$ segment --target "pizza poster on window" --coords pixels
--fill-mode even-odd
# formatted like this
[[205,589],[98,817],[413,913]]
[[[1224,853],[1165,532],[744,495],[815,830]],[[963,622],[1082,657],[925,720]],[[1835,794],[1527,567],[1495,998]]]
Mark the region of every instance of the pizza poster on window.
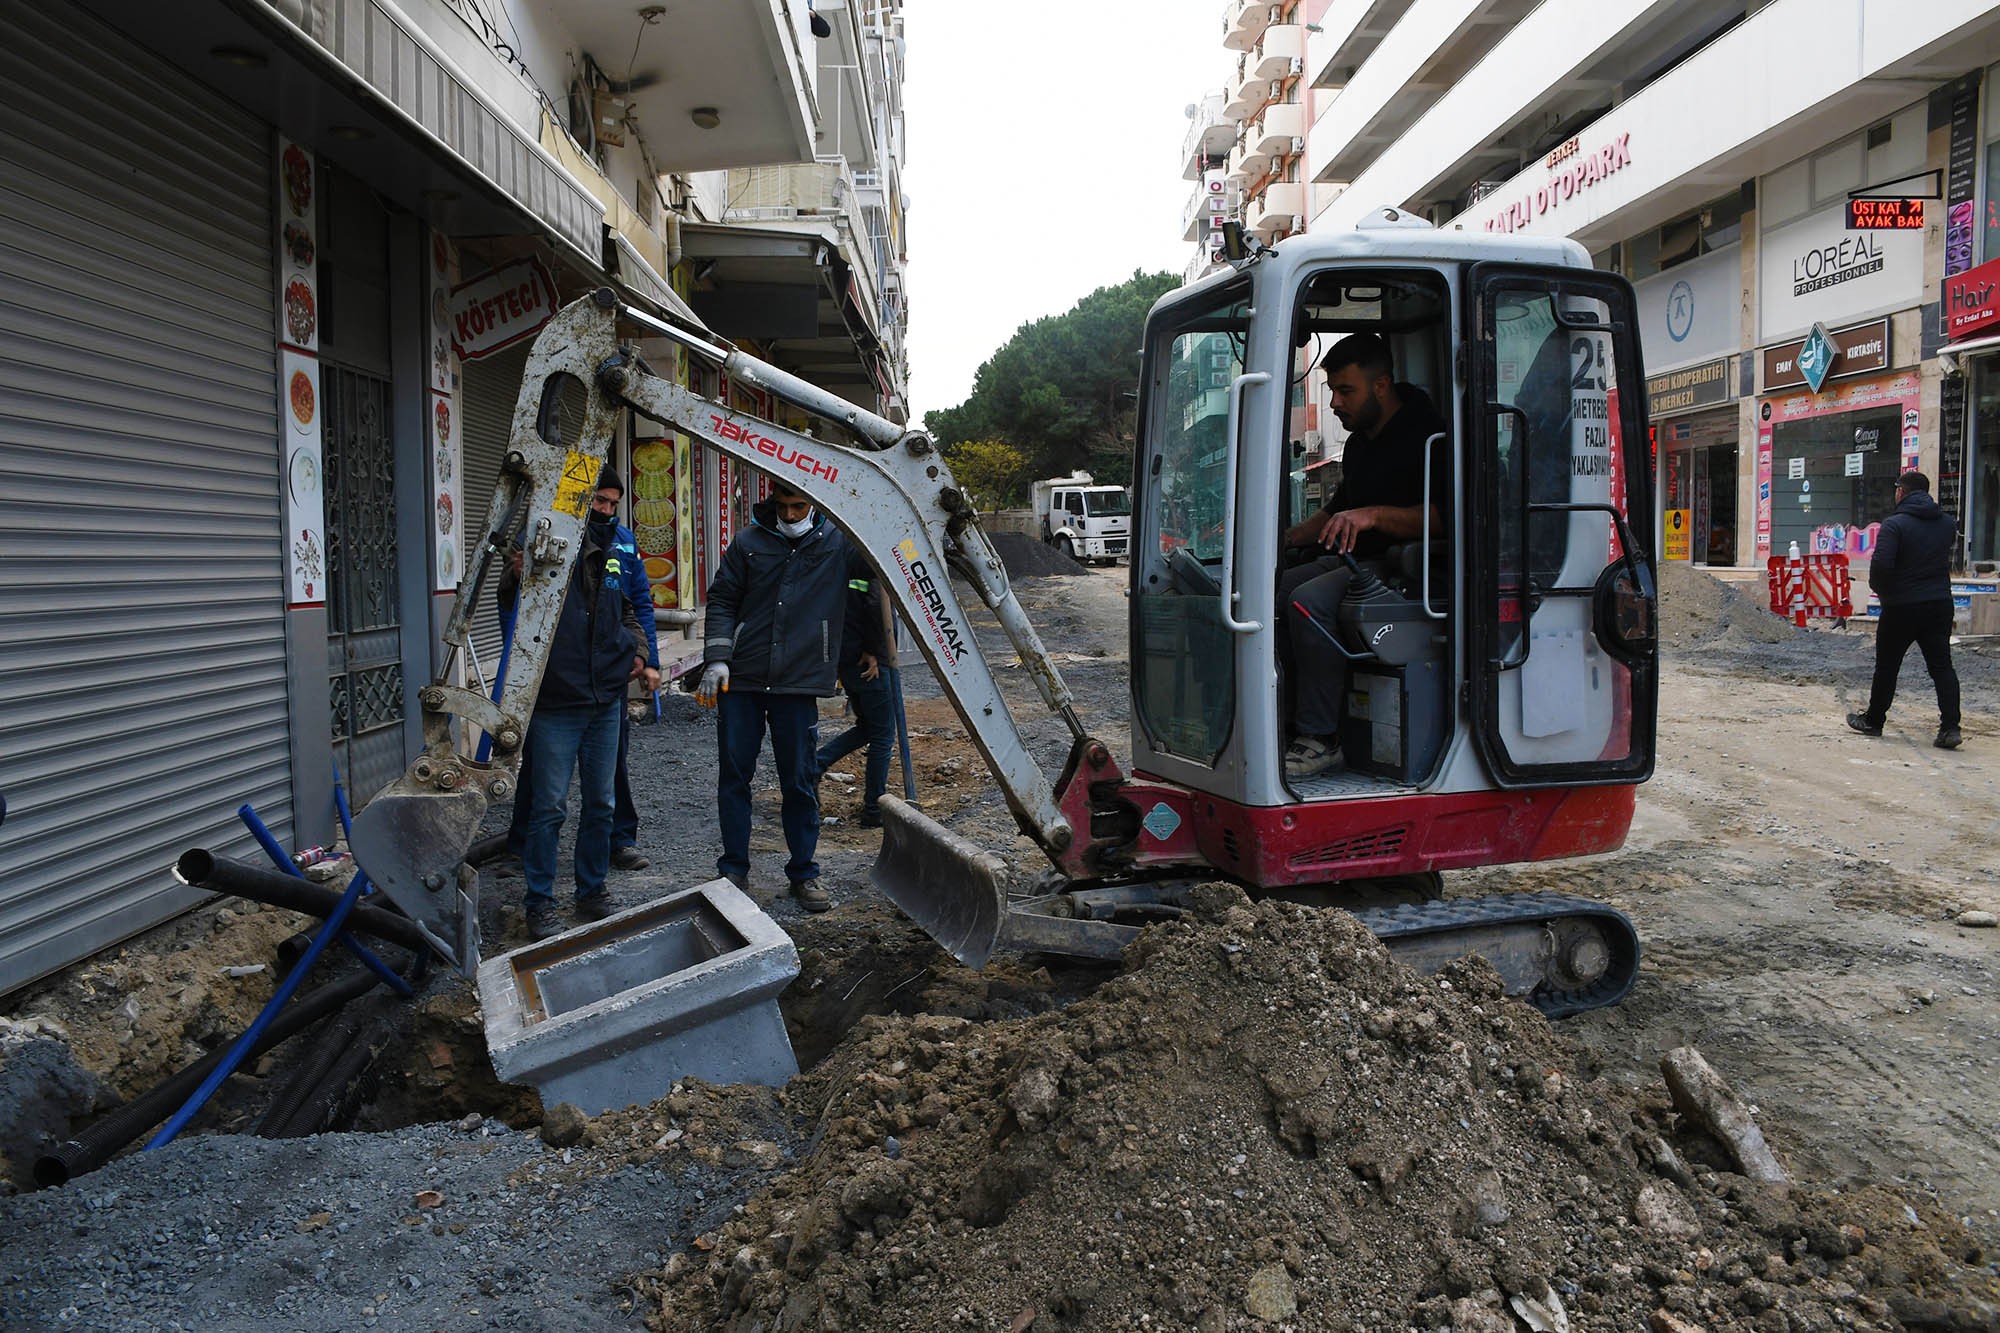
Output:
[[429,530],[433,544],[433,592],[455,592],[464,572],[464,491],[460,385],[462,363],[453,334],[453,300],[460,265],[455,246],[445,234],[432,231],[426,259],[428,289],[427,372],[429,388],[425,424],[431,483]]
[[325,485],[321,427],[323,408],[317,353],[319,313],[317,278],[316,194],[320,184],[315,157],[303,146],[281,137],[277,144],[273,178],[277,200],[273,239],[277,262],[277,438],[285,531],[284,553],[288,607],[296,609],[326,604]]

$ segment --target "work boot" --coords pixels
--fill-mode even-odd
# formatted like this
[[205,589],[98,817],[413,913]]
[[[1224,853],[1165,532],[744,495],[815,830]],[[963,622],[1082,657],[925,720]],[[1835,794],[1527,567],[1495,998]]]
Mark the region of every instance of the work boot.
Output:
[[610,854],[609,863],[612,868],[635,871],[644,870],[650,865],[650,860],[635,847],[627,845],[614,848]]
[[790,891],[803,909],[809,913],[818,913],[828,911],[831,906],[830,898],[823,887],[816,880],[792,881],[790,885]]
[[563,933],[565,928],[553,900],[546,897],[536,897],[528,901],[525,908],[527,931],[532,940],[538,942],[550,939]]
[[608,889],[591,894],[578,897],[576,901],[575,914],[578,922],[593,922],[606,919],[622,909]]
[[883,821],[879,810],[873,810],[864,808],[857,818],[858,827],[870,829],[881,829]]
[[747,873],[729,873],[723,876],[740,892],[749,893],[749,879]]
[[1934,741],[1934,747],[1946,750],[1955,750],[1962,744],[1961,730],[1956,726],[1947,726],[1940,728]]
[[1871,723],[1864,712],[1852,712],[1847,714],[1845,720],[1847,725],[1853,730],[1865,736],[1880,736],[1882,732],[1882,725],[1878,723]]

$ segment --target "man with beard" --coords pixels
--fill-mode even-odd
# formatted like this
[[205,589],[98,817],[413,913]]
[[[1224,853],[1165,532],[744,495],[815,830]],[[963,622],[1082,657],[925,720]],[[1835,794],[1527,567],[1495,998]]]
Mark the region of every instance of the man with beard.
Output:
[[1432,460],[1430,497],[1424,495],[1425,441],[1447,429],[1427,395],[1415,385],[1393,381],[1390,348],[1380,335],[1359,332],[1339,340],[1321,361],[1328,378],[1333,413],[1349,433],[1342,462],[1342,481],[1327,504],[1285,533],[1284,547],[1322,549],[1327,552],[1280,575],[1278,605],[1284,623],[1279,642],[1290,699],[1292,741],[1285,754],[1285,777],[1296,780],[1321,774],[1339,763],[1339,729],[1348,680],[1347,660],[1328,637],[1353,575],[1340,553],[1348,553],[1379,575],[1385,572],[1376,559],[1395,544],[1420,539],[1428,513],[1433,532],[1442,532],[1449,494],[1449,451],[1440,444]]

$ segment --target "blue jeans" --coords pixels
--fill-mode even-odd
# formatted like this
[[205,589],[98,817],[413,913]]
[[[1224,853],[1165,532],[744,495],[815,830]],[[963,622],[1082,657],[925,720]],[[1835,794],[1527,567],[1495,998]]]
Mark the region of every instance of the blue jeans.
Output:
[[718,777],[717,806],[724,853],[716,862],[719,875],[748,876],[751,821],[751,783],[767,724],[782,795],[781,821],[790,857],[785,868],[788,879],[794,882],[813,880],[820,874],[815,858],[818,830],[818,804],[813,767],[817,735],[818,699],[813,695],[769,694],[749,689],[720,694],[717,704]]
[[[631,792],[628,769],[630,723],[626,715],[621,711],[619,739],[616,764],[614,818],[611,837],[612,849],[637,846],[638,818]],[[531,751],[523,751],[506,849],[519,857],[523,853],[532,779]]]
[[892,749],[895,741],[895,723],[887,669],[878,669],[875,681],[864,680],[858,664],[843,665],[838,676],[854,712],[854,725],[818,749],[815,774],[823,774],[831,765],[864,745],[867,749],[864,785],[864,813],[877,814],[879,800],[886,788]]
[[529,731],[525,772],[528,803],[522,858],[527,900],[552,898],[559,834],[566,813],[565,799],[572,770],[579,774],[582,807],[575,840],[574,871],[578,898],[603,892],[609,865],[615,770],[623,700],[616,700],[601,707],[535,709]]

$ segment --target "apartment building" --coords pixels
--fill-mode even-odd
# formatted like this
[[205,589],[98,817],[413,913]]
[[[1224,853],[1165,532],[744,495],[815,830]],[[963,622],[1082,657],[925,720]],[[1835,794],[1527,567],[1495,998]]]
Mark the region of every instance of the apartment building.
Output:
[[[709,325],[795,372],[894,416],[905,401],[900,0],[751,0],[692,8],[559,0],[195,0],[0,0],[0,545],[8,560],[0,611],[0,993],[180,912],[203,896],[171,880],[172,860],[189,846],[255,853],[233,812],[249,802],[287,846],[333,841],[335,766],[359,804],[421,749],[417,691],[442,665],[441,627],[480,533],[533,334],[563,302],[610,283],[631,305]],[[630,422],[615,452],[660,605],[698,605],[714,561],[759,485],[656,423]],[[653,342],[654,366],[750,406],[772,407]],[[474,634],[490,677],[499,627],[483,617]]]
[[[1335,0],[1307,20],[1304,58],[1306,227],[1341,230],[1382,204],[1414,210],[1442,227],[1569,235],[1637,285],[1668,556],[1717,567],[1759,567],[1774,550],[1843,551],[1864,562],[1899,469],[1915,465],[1936,476],[1939,499],[1965,519],[1967,560],[2000,558],[2000,321],[1985,305],[2000,274],[1991,167],[2000,125],[1990,64],[2000,57],[2000,5],[1978,0],[1459,0]],[[1296,11],[1260,6],[1272,24]],[[1854,198],[1884,203],[1849,212]]]

